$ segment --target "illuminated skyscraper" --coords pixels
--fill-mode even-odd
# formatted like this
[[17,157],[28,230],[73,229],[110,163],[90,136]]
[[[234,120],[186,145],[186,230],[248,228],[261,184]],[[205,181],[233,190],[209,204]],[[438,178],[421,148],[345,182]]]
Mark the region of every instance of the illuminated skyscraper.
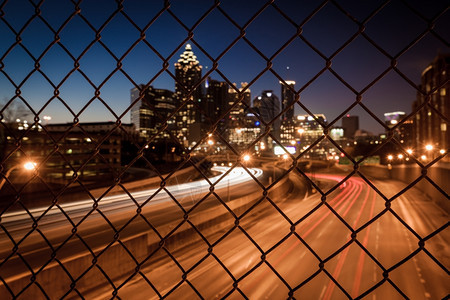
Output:
[[247,88],[248,82],[241,82],[241,87],[237,90],[237,85],[233,83],[234,87],[229,87],[228,92],[228,98],[227,109],[234,105],[235,105],[228,116],[229,118],[228,126],[231,128],[239,128],[242,126],[241,122],[248,112],[246,107],[250,107],[251,103],[251,92],[249,88]]
[[[449,79],[450,69],[450,54],[445,55],[438,55],[433,61],[422,73],[420,86],[422,91],[417,93],[417,99],[413,105],[413,111],[428,101],[428,105],[422,107],[415,116],[414,125],[414,137],[416,149],[423,149],[426,144],[431,144],[438,149],[449,149],[450,145],[450,125],[436,112],[439,112],[444,118],[450,119],[450,83]],[[426,94],[430,94],[430,100]],[[448,154],[445,159],[448,159]]]
[[201,106],[202,98],[202,93],[200,83],[202,75],[202,67],[193,52],[190,44],[187,44],[177,63],[175,63],[175,76],[176,80],[175,85],[175,96],[179,104],[184,106],[179,112],[177,119],[177,126],[180,130],[178,138],[187,146],[187,145],[200,139],[201,135],[200,128],[201,130],[201,113],[197,107]]
[[[175,111],[176,105],[173,92],[165,89],[156,89],[151,86],[144,90],[144,86],[142,84],[139,89],[134,87],[130,92],[132,104],[135,100],[140,99],[131,109],[131,122],[139,133],[140,137],[156,141],[158,140],[171,138],[169,132],[176,137],[175,118],[166,119]],[[159,129],[165,124],[167,125],[166,129],[158,134]],[[142,90],[143,96],[139,99]]]

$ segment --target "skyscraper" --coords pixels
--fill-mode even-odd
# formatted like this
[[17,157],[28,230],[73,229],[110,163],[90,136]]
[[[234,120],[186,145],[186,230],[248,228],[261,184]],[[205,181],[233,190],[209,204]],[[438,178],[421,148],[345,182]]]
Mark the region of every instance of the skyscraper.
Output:
[[420,86],[422,91],[417,93],[417,98],[413,105],[413,110],[415,110],[426,102],[429,104],[422,107],[415,116],[414,125],[414,137],[416,149],[423,149],[426,144],[431,144],[437,148],[442,149],[448,149],[450,146],[450,126],[437,112],[446,118],[450,120],[450,83],[449,79],[450,69],[450,54],[438,55],[426,69],[422,73]]
[[[259,116],[265,123],[273,122],[271,128],[273,138],[279,139],[280,135],[280,122],[279,118],[275,119],[275,117],[279,114],[280,110],[280,102],[277,96],[270,90],[264,90],[261,95],[257,97],[256,101],[259,102],[260,106],[257,110],[258,110]],[[271,149],[272,145],[272,141],[267,139],[267,144]]]
[[227,99],[228,97],[228,83],[208,78],[205,84],[206,96],[205,94],[206,107],[206,111],[213,121],[215,121],[224,114],[228,107]]
[[251,92],[249,88],[247,88],[248,82],[241,82],[241,87],[236,91],[237,86],[234,82],[234,87],[229,87],[228,92],[228,97],[227,110],[236,103],[238,104],[234,107],[230,113],[229,118],[228,126],[232,128],[237,128],[242,126],[241,122],[243,117],[245,117],[247,113],[247,107],[250,107],[251,103]]
[[342,118],[342,127],[344,130],[344,137],[348,139],[353,139],[357,130],[359,129],[359,117],[357,116],[346,115],[346,116]]
[[292,144],[294,140],[295,132],[295,127],[294,116],[295,106],[293,105],[295,101],[295,94],[294,89],[295,81],[280,81],[281,87],[281,109],[284,111],[281,117],[280,140],[283,145],[288,145],[288,143]]
[[[165,89],[156,89],[150,86],[146,89],[142,84],[139,88],[133,88],[130,92],[131,96],[130,99],[132,103],[141,96],[141,90],[143,94],[139,101],[131,108],[131,122],[139,133],[140,138],[153,139],[154,141],[171,138],[169,132],[176,137],[175,118],[166,119],[175,111],[176,105],[173,92]],[[165,123],[168,127],[156,136],[159,130]]]
[[180,142],[183,142],[185,146],[200,139],[201,135],[200,126],[202,115],[198,108],[200,106],[203,99],[200,83],[202,75],[202,67],[193,52],[190,44],[186,44],[185,51],[181,54],[179,59],[175,65],[175,76],[176,80],[175,85],[175,96],[179,104],[185,106],[179,111],[177,119],[177,126],[180,130],[179,136]]
[[284,112],[282,116],[282,121],[293,121],[294,117],[294,111],[295,106],[291,105],[295,102],[295,94],[294,89],[295,81],[285,81],[285,83],[281,81],[280,80],[281,88],[281,103],[283,112],[288,106],[289,108]]

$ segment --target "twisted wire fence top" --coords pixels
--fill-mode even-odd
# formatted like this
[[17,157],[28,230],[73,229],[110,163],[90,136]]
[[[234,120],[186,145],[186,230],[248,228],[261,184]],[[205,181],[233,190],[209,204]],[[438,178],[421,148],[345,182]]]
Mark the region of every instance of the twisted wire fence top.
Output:
[[[449,5],[445,0],[426,4],[415,1],[381,1],[369,3],[330,1],[307,3],[300,1],[167,1],[55,1],[9,0],[0,3],[0,102],[0,197],[0,226],[1,230],[0,287],[7,298],[29,297],[33,293],[43,298],[89,298],[96,293],[89,277],[95,272],[102,295],[119,298],[131,286],[146,287],[153,297],[248,298],[248,290],[259,288],[258,280],[269,277],[285,291],[279,298],[294,298],[323,276],[331,283],[321,296],[331,298],[335,286],[343,298],[363,298],[388,287],[394,297],[412,297],[391,276],[423,255],[438,274],[448,275],[448,258],[432,244],[442,239],[448,251],[448,221],[427,230],[412,224],[412,216],[403,214],[403,204],[421,182],[431,186],[437,198],[449,201],[446,179],[433,175],[434,169],[448,162],[449,142]],[[373,178],[364,167],[376,156],[390,151],[408,159],[419,175],[392,190]],[[364,239],[387,218],[400,226],[410,242],[409,251],[388,265]],[[368,260],[380,276],[362,290],[354,282],[349,289],[332,265],[342,263],[355,246],[360,251],[360,261]],[[355,153],[358,140],[342,140],[333,133],[342,120],[356,114],[365,125],[384,134],[384,139],[374,139],[363,153]],[[309,274],[293,282],[274,257],[291,242],[305,250]],[[428,119],[441,132],[439,150],[429,148],[427,159],[409,151],[411,146],[423,147],[427,141],[419,139],[434,135],[416,127],[416,145],[400,135],[406,127]],[[375,200],[369,217],[351,216],[336,196],[342,190],[368,188],[366,199],[358,198],[364,206],[370,194]],[[344,241],[318,250],[307,227],[321,226],[330,219],[336,220]],[[245,177],[254,199],[245,205],[230,200],[230,178],[238,173]],[[209,262],[226,283],[220,294],[212,295],[196,279]],[[293,200],[292,207],[283,202],[299,189],[285,184],[295,176],[301,178],[315,198],[308,207]],[[315,173],[310,162],[327,159],[347,162],[339,176]],[[238,264],[248,266],[237,271],[226,254],[240,256],[229,245],[238,236],[245,241],[253,261],[241,258]],[[315,124],[318,134],[301,145],[301,130],[294,126],[293,112]],[[271,218],[279,220],[280,228],[268,247],[261,239]],[[44,277],[54,267],[60,271],[63,288],[55,293]],[[428,74],[424,70],[437,54],[435,64],[444,64],[437,80],[420,82]],[[67,257],[71,247],[80,253],[89,253],[81,268],[74,269]],[[163,284],[148,269],[159,268],[163,263],[175,279]],[[144,232],[153,238],[143,253],[131,240]],[[406,108],[411,112],[390,124],[383,117],[384,113]],[[125,195],[128,208],[110,208],[106,202],[118,195]],[[48,225],[54,217],[67,232],[57,238]],[[192,191],[192,202],[181,189],[189,181],[201,182]],[[284,158],[264,157],[264,148],[277,148]],[[145,194],[139,194],[138,180],[151,176]],[[215,218],[225,225],[216,232],[204,218]],[[180,249],[199,249],[188,264]],[[100,237],[84,234],[95,225],[106,233]],[[69,207],[82,200],[89,206],[80,213]],[[146,103],[149,94],[163,97],[161,103]],[[176,243],[187,230],[194,242]],[[255,161],[247,161],[246,155],[260,156],[261,174]],[[221,169],[210,169],[215,160],[228,163]],[[31,161],[30,172],[19,169],[24,161]],[[14,219],[15,213],[25,215],[23,226]],[[115,260],[119,252],[123,266],[107,263]],[[381,158],[381,162],[391,165],[396,158]],[[14,267],[20,280],[11,279]],[[245,125],[252,128],[243,138]],[[294,214],[296,205],[305,211]],[[127,218],[117,217],[123,209]],[[280,88],[285,95],[275,96]],[[219,104],[220,95],[228,96]]]

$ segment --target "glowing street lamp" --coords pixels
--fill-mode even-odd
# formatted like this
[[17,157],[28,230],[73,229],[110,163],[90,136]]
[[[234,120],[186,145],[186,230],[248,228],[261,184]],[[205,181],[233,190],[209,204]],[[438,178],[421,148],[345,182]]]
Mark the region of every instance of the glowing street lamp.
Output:
[[29,170],[34,170],[36,168],[37,164],[34,162],[28,161],[30,162],[26,162],[23,166],[25,169],[31,171]]
[[210,139],[207,141],[208,145],[212,146],[214,143],[214,141]]
[[411,149],[407,149],[406,151],[410,156],[413,152],[413,150]]
[[433,146],[431,144],[427,144],[425,147],[426,150],[429,151],[433,150]]
[[438,152],[442,155],[445,154],[446,150],[442,149]]
[[30,171],[35,169],[37,165],[35,162],[29,161],[23,164],[18,164],[10,168],[6,173],[4,177],[0,183],[0,191],[6,181],[6,177],[7,178],[10,176],[11,172],[22,167],[26,170],[29,171]]
[[422,155],[421,158],[424,162],[427,158],[426,155]]
[[388,155],[388,157],[387,157],[389,161],[392,161],[393,159],[393,155]]
[[404,158],[403,154],[398,154],[397,158],[401,160],[402,159]]
[[250,161],[251,157],[249,154],[245,154],[243,157],[243,161],[246,162]]

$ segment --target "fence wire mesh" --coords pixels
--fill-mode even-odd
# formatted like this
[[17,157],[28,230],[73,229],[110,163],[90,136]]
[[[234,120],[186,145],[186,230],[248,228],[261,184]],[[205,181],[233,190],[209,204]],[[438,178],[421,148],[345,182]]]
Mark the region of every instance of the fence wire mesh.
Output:
[[[5,33],[0,50],[0,73],[12,94],[6,97],[0,112],[2,145],[0,166],[1,224],[0,291],[3,299],[109,298],[128,299],[163,298],[286,298],[359,299],[384,295],[389,298],[444,298],[448,296],[448,213],[436,207],[416,186],[425,183],[444,202],[448,201],[448,173],[433,176],[435,167],[448,160],[448,139],[441,151],[427,161],[411,154],[398,133],[402,126],[427,113],[448,129],[449,121],[448,75],[430,87],[418,84],[397,64],[417,46],[433,37],[448,52],[448,28],[439,29],[449,15],[449,7],[445,0],[431,16],[409,1],[379,1],[361,18],[351,9],[359,4],[346,1],[324,1],[306,5],[295,1],[257,1],[233,6],[242,10],[251,8],[244,17],[227,7],[227,1],[201,1],[203,9],[193,16],[183,14],[189,1],[159,1],[157,10],[147,11],[138,19],[127,10],[128,1],[103,1],[96,13],[83,8],[87,1],[65,1],[66,12],[56,1],[14,1],[0,3],[1,30]],[[394,74],[422,100],[394,126],[389,126],[375,113],[364,97]],[[331,134],[338,122],[357,109],[386,132],[386,138],[359,157]],[[423,27],[394,52],[377,42],[365,29],[392,5],[397,5]],[[388,67],[371,73],[374,77],[362,86],[346,80],[347,76],[333,64],[346,50],[361,41],[371,46],[371,54],[384,58]],[[408,183],[388,184],[392,178],[375,179],[365,165],[373,155],[388,147],[407,157],[418,172]],[[320,80],[327,76],[333,78],[354,100],[343,105],[330,122],[321,119],[303,99],[316,83],[323,89],[331,89]],[[318,70],[303,70],[311,76],[295,89],[276,61],[295,43],[300,43],[322,63]],[[139,105],[161,77],[175,82],[174,106],[164,111],[150,104],[146,111],[157,121],[146,126],[150,133],[128,125],[128,117],[140,119]],[[285,116],[295,109],[302,112],[318,124],[320,133],[302,149],[291,152],[278,131],[288,127]],[[251,105],[245,95],[267,75],[279,82],[294,98],[271,115],[267,107]],[[334,52],[320,47],[321,41],[306,32],[320,14],[326,14],[329,8],[340,14],[342,22],[353,28],[347,37],[336,36]],[[260,69],[239,89],[222,62],[239,45],[244,45],[259,61]],[[268,15],[281,19],[284,25],[279,31],[290,32],[282,45],[272,45],[273,51],[270,56],[251,38],[252,24],[264,22]],[[219,76],[225,89],[235,96],[222,109],[214,111],[218,95],[211,95],[213,109],[197,101],[199,92],[212,75]],[[212,50],[208,41],[197,39],[196,32],[210,18],[222,20],[226,26],[216,29],[235,34],[221,48]],[[139,51],[147,52],[157,70],[147,76],[147,83],[138,83],[127,61]],[[163,19],[169,20],[185,38],[172,42],[172,48],[162,50],[158,43],[159,33],[151,30]],[[316,149],[333,148],[349,165],[341,166],[339,176],[332,173],[333,164],[322,161],[326,168],[319,171],[314,165]],[[137,94],[130,104],[117,110],[109,100],[118,76]],[[258,123],[259,131],[237,143],[231,137],[237,127],[226,120],[244,118],[242,112],[250,115],[252,124]],[[196,68],[195,57],[189,56],[192,48],[208,60],[209,67],[196,79],[194,73],[179,74],[184,59]],[[52,127],[42,116],[55,104],[71,117],[70,124]],[[55,53],[68,59],[71,66],[66,73],[62,64],[58,79],[46,70],[47,58]],[[89,112],[107,114],[111,120],[99,133],[92,130],[93,123],[83,123],[84,115]],[[74,77],[84,83],[74,87],[78,93],[90,92],[88,101],[84,104],[69,100],[66,88]],[[257,156],[254,149],[278,145],[285,157]],[[136,38],[118,39],[119,48],[111,43],[124,27],[133,28]],[[87,65],[101,65],[102,60],[110,61],[114,68],[86,73]],[[72,26],[85,27],[87,39],[70,35]],[[156,163],[159,154],[172,161],[172,168]],[[16,166],[24,160],[33,161],[26,174]],[[44,34],[32,37],[27,33],[31,27],[39,27]],[[42,96],[37,90],[44,85],[51,90],[51,96]],[[151,173],[152,179],[141,180],[139,168]],[[435,104],[436,94],[440,94],[445,111]],[[202,125],[194,133],[189,118]],[[36,88],[36,93],[23,93],[29,84]],[[414,289],[425,284],[429,285],[426,292]],[[35,97],[44,97],[40,105],[33,103]],[[18,10],[21,23],[14,19],[14,10]],[[26,65],[27,72],[19,74],[19,66]],[[242,182],[229,183],[240,174]],[[289,2],[298,10],[285,10]],[[163,154],[150,149],[163,146]],[[31,116],[32,122],[15,121]],[[22,57],[11,59],[18,50]],[[89,57],[95,50],[102,55]],[[187,55],[176,61],[183,50]],[[33,43],[41,44],[38,52]]]

